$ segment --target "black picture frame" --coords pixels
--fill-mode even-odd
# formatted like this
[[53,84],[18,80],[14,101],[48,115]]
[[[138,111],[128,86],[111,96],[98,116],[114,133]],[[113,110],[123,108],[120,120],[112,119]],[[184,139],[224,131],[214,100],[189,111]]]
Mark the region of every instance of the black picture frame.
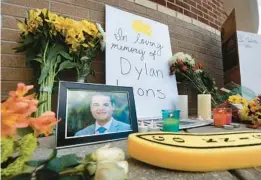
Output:
[[[125,139],[127,138],[129,134],[133,133],[138,132],[138,128],[136,112],[134,96],[132,87],[115,86],[102,84],[81,83],[75,82],[59,81],[58,99],[57,114],[57,118],[62,120],[57,124],[56,131],[56,149],[75,146],[79,146],[89,144],[99,143],[118,140]],[[130,122],[131,130],[121,132],[117,132],[95,135],[90,135],[67,137],[68,133],[67,131],[68,125],[67,114],[68,106],[67,108],[68,102],[68,91],[83,91],[97,93],[127,93],[128,101],[129,118]]]

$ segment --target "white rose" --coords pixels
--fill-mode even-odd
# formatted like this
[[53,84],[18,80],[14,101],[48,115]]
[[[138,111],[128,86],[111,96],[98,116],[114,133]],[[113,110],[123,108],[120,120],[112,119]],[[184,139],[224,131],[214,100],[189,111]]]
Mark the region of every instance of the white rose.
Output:
[[195,73],[201,73],[203,71],[201,69],[197,69],[196,71],[195,69]]
[[185,62],[186,62],[191,65],[193,65],[191,66],[195,65],[195,61],[190,55],[186,54],[185,55]]
[[169,60],[169,65],[175,64],[176,63],[178,59],[184,61],[185,57],[185,54],[183,52],[179,52],[175,54],[174,53],[174,57],[173,55]]
[[111,145],[107,145],[103,147],[98,149],[95,153],[96,157],[96,161],[98,162],[105,161],[124,161],[125,159],[125,154],[122,149],[121,149],[117,147],[111,147],[113,148],[108,147]]
[[105,48],[106,44],[106,34],[103,29],[101,25],[98,23],[96,23],[97,27],[99,31],[102,35],[102,37],[104,38],[100,39],[101,48],[102,52]]

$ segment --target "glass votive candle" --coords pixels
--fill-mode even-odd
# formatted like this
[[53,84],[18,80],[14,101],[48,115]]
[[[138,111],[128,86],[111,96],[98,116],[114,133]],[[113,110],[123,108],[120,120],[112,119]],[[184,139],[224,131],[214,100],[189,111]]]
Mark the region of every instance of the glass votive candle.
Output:
[[180,110],[171,110],[173,111],[169,111],[168,117],[166,116],[167,112],[165,111],[163,112],[165,116],[165,118],[163,120],[163,131],[170,132],[179,132],[179,128],[180,114]]
[[223,127],[223,126],[231,123],[232,119],[232,110],[229,108],[214,108],[213,110],[213,114],[214,126],[219,127]]
[[230,108],[226,108],[227,118],[227,125],[231,124],[232,122],[232,109]]
[[180,110],[162,110],[162,119],[165,120],[163,119],[168,119],[169,117],[173,117],[177,119],[180,119]]

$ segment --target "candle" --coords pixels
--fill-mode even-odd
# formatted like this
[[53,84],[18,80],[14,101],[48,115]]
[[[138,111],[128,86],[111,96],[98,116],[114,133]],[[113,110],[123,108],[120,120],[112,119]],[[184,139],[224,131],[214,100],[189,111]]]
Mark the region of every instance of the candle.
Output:
[[[231,109],[229,108],[214,108],[213,111],[213,115],[214,125],[217,127],[222,127],[231,123],[232,113]],[[229,126],[225,126],[227,127]]]
[[180,111],[180,119],[188,119],[188,95],[179,95],[178,98],[177,109],[181,110]]
[[148,126],[145,126],[143,121],[141,121],[140,125],[138,127],[138,132],[143,133],[144,132],[148,132]]
[[161,128],[157,127],[156,122],[155,123],[152,119],[151,125],[149,127],[149,131],[151,132],[156,131],[160,131],[160,129]]
[[209,94],[198,94],[198,116],[200,116],[205,120],[210,120],[211,118],[211,95]]

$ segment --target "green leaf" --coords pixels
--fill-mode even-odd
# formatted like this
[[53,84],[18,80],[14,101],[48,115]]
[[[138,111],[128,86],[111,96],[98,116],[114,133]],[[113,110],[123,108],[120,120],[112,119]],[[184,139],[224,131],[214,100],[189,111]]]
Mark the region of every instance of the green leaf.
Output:
[[60,178],[59,172],[58,174],[56,171],[48,169],[41,169],[37,171],[36,174],[36,179],[39,180],[59,180]]
[[30,127],[26,127],[28,128],[18,128],[17,131],[18,135],[22,137],[27,134],[33,133],[33,129]]
[[38,108],[42,105],[48,101],[46,100],[42,101],[41,100],[38,104]]
[[38,84],[42,84],[42,83],[47,76],[50,70],[49,64],[46,64],[46,67],[45,65],[41,71],[41,74],[38,80]]
[[13,48],[14,49],[16,53],[23,52],[26,50],[26,47],[22,45],[21,46]]
[[61,56],[59,55],[56,60],[56,64],[59,64],[62,60]]
[[37,160],[33,161],[30,161],[26,162],[26,165],[34,167],[37,167],[42,165],[46,163],[48,161],[46,160]]
[[75,67],[76,65],[76,64],[70,61],[65,61],[61,63],[59,67],[58,72],[64,69],[70,69]]
[[62,50],[59,54],[66,59],[71,60],[73,60],[73,56],[72,58],[67,52],[63,51]]
[[75,174],[77,175],[68,175],[64,176],[66,175],[62,176],[61,176],[60,180],[87,180],[87,179],[83,177],[83,176],[79,174],[80,175]]
[[83,58],[82,56],[80,60],[82,61],[86,61],[90,59],[88,56],[83,56]]
[[10,180],[31,180],[31,174],[29,173],[21,173],[23,174],[19,174],[9,179]]
[[29,161],[25,163],[29,166],[37,167],[47,163],[49,163],[47,162],[53,159],[57,156],[57,149],[53,149],[52,153],[50,153],[49,157],[47,159],[39,160]]
[[30,44],[34,42],[34,39],[32,35],[30,34],[29,34],[25,36],[23,44],[26,45]]
[[77,165],[80,163],[81,158],[77,156],[74,154],[68,154],[70,155],[66,155],[59,157],[57,157],[48,162],[48,165],[47,163],[46,168],[50,169],[51,170],[55,170],[53,171],[59,172],[69,167]]
[[93,70],[91,70],[90,75],[95,77],[96,76],[96,72]]
[[42,63],[42,58],[35,58],[31,60],[38,61],[36,62]]
[[57,154],[57,149],[53,149],[53,151],[50,155],[48,159],[51,160],[55,158],[56,158]]
[[52,61],[56,60],[56,58],[58,55],[59,54],[64,51],[65,51],[65,49],[62,45],[58,44],[54,44],[53,46],[49,47],[49,49],[47,57],[47,61]]

